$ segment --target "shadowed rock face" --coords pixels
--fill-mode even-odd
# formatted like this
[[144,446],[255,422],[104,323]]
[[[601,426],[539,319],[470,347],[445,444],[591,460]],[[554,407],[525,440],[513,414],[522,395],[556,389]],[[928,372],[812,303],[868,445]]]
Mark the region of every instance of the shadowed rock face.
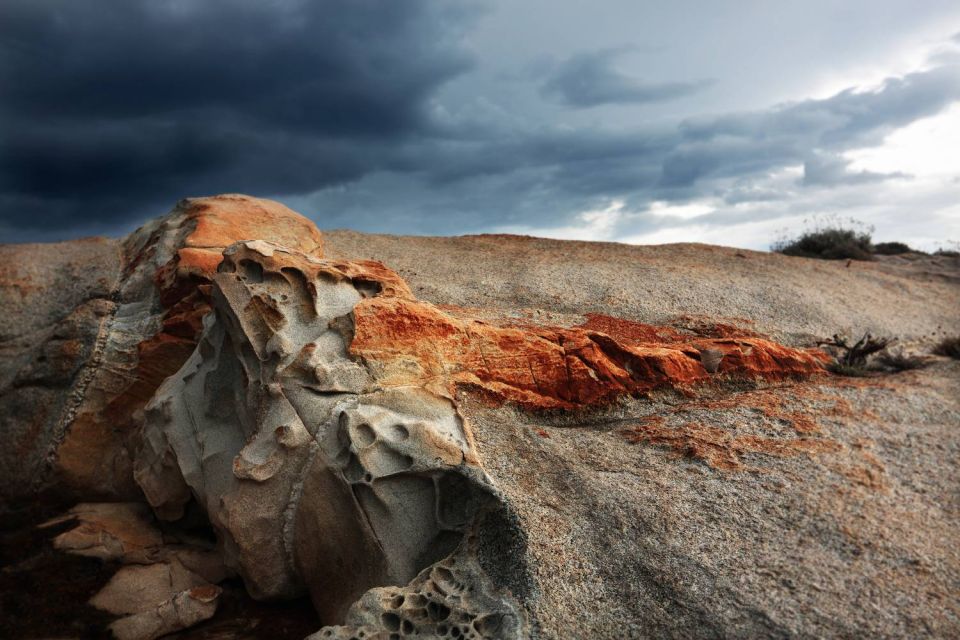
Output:
[[96,393],[95,379],[103,353],[111,340],[110,325],[119,305],[113,298],[121,277],[122,249],[119,242],[106,239],[44,245],[14,245],[0,246],[0,353],[0,433],[3,439],[0,449],[0,498],[30,496],[36,486],[48,478],[52,459],[87,397],[87,392]]
[[[23,494],[38,486],[68,487],[80,495],[144,500],[165,524],[162,536],[143,507],[84,505],[71,513],[82,526],[58,538],[58,549],[128,562],[94,600],[126,617],[113,628],[131,639],[166,633],[215,614],[220,576],[238,573],[253,596],[268,600],[308,592],[325,626],[310,638],[391,638],[398,634],[453,638],[840,635],[867,626],[878,635],[911,637],[928,628],[947,636],[957,627],[952,608],[931,605],[957,581],[955,554],[943,546],[952,521],[933,505],[911,507],[925,495],[954,504],[917,469],[938,468],[950,480],[958,414],[954,380],[937,378],[921,393],[919,379],[900,405],[882,405],[887,383],[841,383],[822,372],[824,353],[785,346],[729,324],[663,327],[602,315],[525,314],[514,309],[438,306],[416,298],[406,280],[377,261],[322,258],[323,238],[307,220],[277,204],[236,195],[190,200],[123,240],[0,248],[0,290],[14,312],[0,321],[0,434],[15,446],[0,449],[4,491]],[[217,532],[217,547],[169,547],[167,532],[200,512]],[[938,442],[886,466],[900,413],[920,422],[905,438],[927,437]],[[898,605],[906,592],[931,598],[908,617]],[[853,593],[871,593],[885,612],[871,616]],[[15,320],[32,313],[34,325]],[[130,594],[152,593],[147,603]]]

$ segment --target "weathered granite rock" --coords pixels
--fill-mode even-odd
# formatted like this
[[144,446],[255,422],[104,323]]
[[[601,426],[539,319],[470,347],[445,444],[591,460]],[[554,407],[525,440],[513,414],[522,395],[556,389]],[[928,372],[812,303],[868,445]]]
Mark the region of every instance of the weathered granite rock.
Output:
[[122,564],[89,601],[91,606],[120,618],[110,627],[115,637],[130,640],[146,640],[191,626],[214,615],[220,589],[214,585],[233,575],[223,564],[221,554],[208,543],[190,543],[165,537],[158,527],[148,506],[142,503],[89,503],[77,505],[61,516],[41,524],[42,529],[69,523],[75,525],[53,539],[53,546],[64,552]]
[[[625,264],[603,259],[617,248],[589,245],[583,268],[562,271],[598,297],[574,313],[563,299],[550,304],[543,281],[491,285],[466,256],[429,287],[409,266],[402,277],[374,261],[319,257],[319,234],[303,219],[257,200],[230,197],[190,202],[125,241],[30,248],[57,267],[40,277],[20,248],[0,248],[17,268],[0,270],[0,286],[22,298],[17,314],[34,304],[48,332],[21,332],[16,321],[0,324],[5,426],[33,460],[51,460],[54,476],[83,492],[136,496],[141,489],[161,520],[203,512],[219,535],[217,555],[156,543],[142,508],[80,505],[72,515],[82,522],[56,541],[63,550],[129,562],[98,596],[101,606],[131,614],[112,627],[118,637],[155,637],[214,614],[216,581],[235,570],[257,598],[282,598],[308,590],[325,624],[312,638],[517,637],[954,637],[960,629],[960,558],[956,551],[960,396],[956,366],[939,360],[928,370],[854,381],[826,375],[818,351],[785,347],[741,326],[748,321],[680,319],[666,327],[605,315],[607,282],[595,274],[619,274]],[[545,253],[511,253],[512,270],[555,272]],[[732,292],[744,315],[776,316],[776,309]],[[69,284],[72,306],[67,315],[42,292]],[[938,305],[924,323],[960,330]],[[537,310],[513,301],[525,285],[537,294]],[[48,400],[56,421],[42,416],[27,390]],[[477,309],[451,306],[468,298],[475,304],[490,292],[495,303]],[[960,300],[940,282],[921,295]],[[916,277],[889,292],[926,287]],[[255,209],[270,223],[257,228],[248,213]],[[99,268],[115,275],[99,283],[92,275]],[[425,241],[411,241],[429,262]]]
[[[707,382],[715,372],[748,379],[777,380],[822,372],[823,352],[796,350],[755,337],[718,339],[698,338],[694,342],[620,339],[602,332],[581,328],[542,327],[530,324],[499,326],[469,318],[461,319],[432,305],[416,301],[374,298],[362,301],[353,311],[355,325],[351,353],[376,370],[379,383],[389,386],[421,381],[450,395],[457,386],[468,386],[502,401],[509,401],[529,409],[573,409],[610,402],[621,396],[642,393],[665,387],[677,388]],[[707,363],[703,354],[716,354]]]
[[85,240],[76,242],[41,245],[0,245],[0,373],[0,432],[4,441],[0,451],[0,498],[30,495],[40,479],[47,479],[51,460],[85,398],[102,360],[103,351],[110,337],[110,325],[117,306],[112,297],[119,283],[123,263],[121,242],[110,240]]
[[[135,475],[148,500],[160,516],[175,521],[195,498],[219,533],[226,562],[244,577],[248,590],[259,598],[285,597],[307,587],[322,618],[371,633],[375,623],[406,625],[427,635],[466,632],[516,638],[531,631],[526,616],[507,591],[499,591],[464,547],[465,536],[476,536],[489,512],[511,509],[485,472],[473,446],[473,435],[454,399],[461,389],[529,409],[586,408],[660,388],[685,388],[713,381],[700,360],[701,349],[723,349],[726,377],[778,379],[822,373],[819,356],[754,338],[635,344],[588,329],[490,325],[416,301],[401,279],[377,263],[322,260],[264,241],[231,245],[212,283],[213,308],[194,354],[177,374],[167,379],[148,406]],[[406,593],[456,614],[442,631],[380,606],[402,595],[401,591],[367,592],[385,585],[408,585]],[[463,602],[445,600],[456,584]],[[442,580],[450,575],[457,557],[459,578]]]
[[98,558],[102,560],[115,560],[127,563],[149,564],[160,559],[164,544],[161,532],[154,526],[152,514],[147,505],[137,502],[125,503],[99,503],[79,504],[61,516],[44,523],[41,527],[49,527],[66,522],[76,522],[76,526],[54,537],[53,546],[60,550],[79,555]]
[[220,587],[205,585],[191,588],[178,593],[150,610],[138,612],[113,622],[110,626],[110,631],[117,640],[152,640],[192,626],[215,615],[221,591]]
[[259,597],[289,596],[308,586],[321,614],[336,621],[370,587],[407,583],[422,569],[453,551],[466,528],[470,514],[488,499],[489,490],[471,449],[469,436],[451,400],[415,386],[380,388],[365,367],[348,357],[353,308],[367,296],[403,299],[411,295],[398,277],[376,264],[326,262],[260,241],[241,243],[228,249],[213,285],[214,308],[195,353],[178,374],[168,379],[148,406],[135,475],[150,503],[163,518],[178,519],[188,501],[195,497],[221,535],[226,561],[244,576],[249,591]]
[[147,224],[121,242],[106,240],[0,247],[0,299],[6,315],[0,323],[0,430],[7,444],[0,454],[0,496],[17,497],[51,485],[72,489],[80,497],[136,498],[140,494],[132,479],[130,443],[137,430],[135,416],[166,377],[178,370],[194,348],[203,315],[208,312],[207,287],[224,247],[239,240],[259,238],[278,241],[318,256],[322,250],[322,237],[310,221],[274,202],[236,195],[182,200],[170,213]]
[[370,590],[348,610],[343,625],[329,626],[310,636],[306,640],[347,640],[360,637],[375,640],[387,640],[398,635],[434,638],[519,638],[529,633],[515,609],[508,604],[492,585],[468,545],[456,553],[425,570],[405,587],[383,587]]

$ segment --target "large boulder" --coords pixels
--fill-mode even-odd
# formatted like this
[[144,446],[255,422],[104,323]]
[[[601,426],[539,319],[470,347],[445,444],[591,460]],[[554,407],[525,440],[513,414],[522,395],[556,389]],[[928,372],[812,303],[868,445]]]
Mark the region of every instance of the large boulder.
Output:
[[45,245],[0,245],[0,304],[6,312],[0,324],[0,429],[5,446],[0,449],[0,495],[12,498],[32,496],[35,491],[54,486],[83,497],[136,497],[140,494],[132,478],[131,440],[137,433],[135,417],[165,378],[178,370],[194,349],[202,318],[208,311],[208,282],[220,261],[223,248],[239,240],[259,238],[281,242],[318,256],[322,251],[322,236],[310,221],[278,203],[239,195],[184,199],[169,213],[146,224],[122,241],[97,239]]

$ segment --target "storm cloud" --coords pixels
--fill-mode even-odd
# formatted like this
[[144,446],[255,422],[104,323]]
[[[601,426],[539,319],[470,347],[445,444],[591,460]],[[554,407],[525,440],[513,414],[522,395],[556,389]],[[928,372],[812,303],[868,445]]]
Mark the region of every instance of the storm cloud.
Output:
[[613,65],[617,56],[624,53],[624,49],[607,49],[593,52],[582,52],[572,56],[559,65],[542,86],[541,91],[545,96],[557,99],[568,107],[587,108],[605,104],[628,103],[645,103],[665,101],[687,96],[698,92],[709,86],[710,81],[649,83],[627,75],[617,70]]
[[[272,0],[219,0],[160,3],[143,0],[7,0],[0,7],[0,230],[5,239],[58,238],[93,232],[121,233],[186,196],[240,191],[279,199],[314,217],[322,227],[347,226],[369,231],[446,234],[500,230],[561,235],[609,239],[634,239],[668,225],[732,224],[747,217],[761,221],[823,204],[858,207],[873,188],[914,179],[906,170],[876,171],[855,167],[848,153],[882,144],[894,131],[947,110],[960,100],[960,63],[942,49],[922,67],[890,75],[866,88],[850,85],[823,96],[714,112],[709,95],[722,94],[726,80],[702,80],[712,74],[621,72],[620,56],[670,56],[670,47],[579,47],[497,85],[482,79],[508,76],[474,35],[494,6],[421,0]],[[678,206],[707,200],[727,208],[704,216],[664,214],[664,203]],[[603,210],[603,235],[587,228]],[[950,31],[943,38],[943,47],[953,47]]]
[[186,194],[236,190],[279,193],[303,191],[355,179],[377,168],[384,149],[426,131],[425,103],[440,84],[470,67],[471,60],[455,41],[466,12],[426,1],[379,2],[350,0],[307,2],[208,1],[160,3],[147,0],[11,0],[0,5],[0,138],[0,204],[5,222],[15,226],[69,225],[90,220],[115,221]]

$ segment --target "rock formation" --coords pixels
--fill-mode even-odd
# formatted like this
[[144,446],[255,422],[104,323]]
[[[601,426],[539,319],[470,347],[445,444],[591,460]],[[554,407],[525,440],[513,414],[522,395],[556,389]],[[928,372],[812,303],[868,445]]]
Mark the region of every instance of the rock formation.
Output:
[[165,378],[178,370],[194,349],[202,318],[208,310],[208,283],[226,246],[243,239],[275,240],[309,253],[320,254],[323,240],[312,222],[276,203],[242,196],[184,199],[171,213],[140,228],[123,241],[94,240],[46,245],[14,245],[0,247],[0,290],[9,313],[0,328],[0,431],[11,446],[3,447],[1,495],[15,498],[52,485],[73,489],[78,496],[132,498],[140,494],[132,480],[131,437],[136,432],[135,417]]
[[[578,317],[512,308],[473,308],[419,299],[405,278],[377,261],[323,256],[324,239],[308,220],[276,204],[239,195],[187,200],[121,242],[88,241],[57,246],[0,247],[0,292],[16,304],[15,314],[37,317],[36,329],[0,323],[0,435],[16,446],[2,453],[4,492],[13,498],[41,488],[111,503],[82,504],[47,526],[77,523],[54,540],[57,549],[122,565],[90,603],[121,618],[110,627],[118,638],[155,638],[215,616],[223,578],[238,575],[253,598],[272,601],[308,593],[324,625],[310,639],[408,636],[461,638],[829,635],[846,632],[836,614],[857,615],[838,585],[804,588],[797,605],[783,605],[782,578],[801,585],[834,581],[847,552],[848,501],[866,505],[858,531],[877,566],[895,564],[897,555],[878,544],[890,480],[870,438],[848,436],[860,387],[838,385],[822,368],[827,356],[818,350],[785,346],[734,324],[682,322],[662,327],[594,312]],[[933,580],[910,572],[893,581],[861,572],[855,577],[888,605],[907,586],[938,594],[957,577],[958,565],[943,546],[891,532],[892,543],[943,571]],[[863,622],[882,635],[904,635],[920,627],[891,614]],[[177,532],[200,516],[215,530],[216,547]],[[952,607],[938,620],[927,606],[918,620],[938,633],[958,627]],[[803,543],[810,557],[785,568],[780,561]],[[954,402],[930,420],[940,425],[960,416]],[[934,514],[928,526],[946,532],[950,519]],[[58,306],[48,297],[58,287],[68,294]],[[834,611],[808,617],[811,606]]]
[[166,381],[146,409],[142,448],[134,473],[152,507],[164,518],[179,519],[188,500],[197,499],[222,537],[227,562],[239,570],[255,597],[291,596],[306,583],[322,615],[337,620],[366,589],[386,584],[406,584],[424,567],[452,552],[485,489],[466,431],[450,399],[434,397],[413,386],[402,389],[379,389],[365,367],[348,357],[352,308],[366,296],[409,296],[401,280],[377,265],[323,261],[257,240],[231,246],[212,284],[213,311],[197,348],[180,372]]

